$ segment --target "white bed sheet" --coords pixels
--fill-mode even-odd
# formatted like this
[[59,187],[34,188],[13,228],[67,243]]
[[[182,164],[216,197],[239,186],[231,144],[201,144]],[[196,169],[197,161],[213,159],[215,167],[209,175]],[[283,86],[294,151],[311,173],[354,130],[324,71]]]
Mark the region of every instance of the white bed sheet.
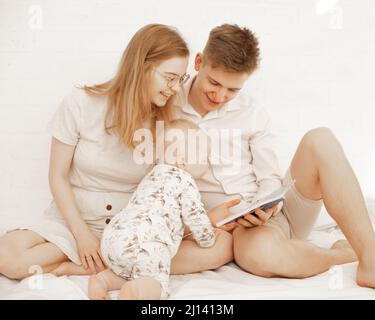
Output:
[[[334,267],[322,274],[306,279],[290,279],[274,278],[268,279],[252,275],[241,270],[233,262],[214,271],[207,271],[199,273],[179,276],[172,276],[170,284],[171,288],[171,294],[170,299],[195,299],[199,300],[204,299],[224,300],[243,299],[249,300],[254,299],[375,299],[375,289],[361,288],[355,283],[355,278],[357,263],[352,263]],[[21,281],[10,280],[0,275],[0,299],[64,299],[81,300],[87,299],[87,276],[56,277],[50,274],[39,276],[33,276]],[[338,239],[343,238],[340,232],[335,227],[324,231],[313,231],[309,241],[323,247],[328,247]],[[117,292],[111,292],[111,297],[115,299]]]

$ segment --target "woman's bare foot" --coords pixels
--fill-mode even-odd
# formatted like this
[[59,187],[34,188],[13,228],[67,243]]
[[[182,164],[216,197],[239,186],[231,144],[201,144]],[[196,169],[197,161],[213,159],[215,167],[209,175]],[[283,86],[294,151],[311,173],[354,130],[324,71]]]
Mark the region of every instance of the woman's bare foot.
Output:
[[355,252],[348,241],[343,239],[341,240],[337,240],[331,247],[331,249],[336,250],[339,254],[344,256],[345,263],[348,263],[358,261],[358,260],[357,256]]
[[58,267],[50,272],[52,274],[56,276],[73,275],[87,275],[91,274],[90,269],[85,269],[82,265],[78,265],[70,261],[69,262],[65,262],[61,263]]

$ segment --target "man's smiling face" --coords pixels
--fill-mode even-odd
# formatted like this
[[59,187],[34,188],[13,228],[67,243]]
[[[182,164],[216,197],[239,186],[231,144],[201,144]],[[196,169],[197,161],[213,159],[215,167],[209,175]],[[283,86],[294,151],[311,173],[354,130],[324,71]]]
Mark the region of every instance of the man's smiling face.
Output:
[[195,60],[195,69],[198,73],[194,83],[189,94],[189,101],[196,111],[203,116],[209,112],[218,109],[231,100],[234,99],[243,86],[249,75],[247,72],[231,72],[219,67],[214,68],[208,59],[203,64],[203,54],[198,53]]

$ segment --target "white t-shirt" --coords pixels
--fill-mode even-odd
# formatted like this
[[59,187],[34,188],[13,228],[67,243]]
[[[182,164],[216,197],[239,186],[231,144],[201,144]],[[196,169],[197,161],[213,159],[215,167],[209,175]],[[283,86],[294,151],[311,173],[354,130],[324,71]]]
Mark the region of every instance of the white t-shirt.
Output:
[[[113,134],[109,135],[105,133],[104,124],[105,115],[107,108],[107,98],[89,95],[82,89],[74,89],[64,98],[47,126],[49,133],[58,140],[69,145],[76,146],[69,175],[71,186],[81,213],[85,220],[95,220],[116,214],[125,207],[139,183],[147,173],[152,169],[152,165],[146,164],[141,165],[133,161],[133,151],[119,142],[118,138]],[[56,205],[52,203],[52,210]]]

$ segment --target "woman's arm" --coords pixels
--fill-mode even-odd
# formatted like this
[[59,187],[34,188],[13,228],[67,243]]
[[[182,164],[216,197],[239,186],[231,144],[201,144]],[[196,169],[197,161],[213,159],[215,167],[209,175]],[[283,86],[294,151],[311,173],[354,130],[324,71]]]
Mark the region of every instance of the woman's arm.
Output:
[[99,268],[100,271],[104,267],[100,257],[100,241],[91,232],[87,225],[81,216],[73,193],[69,179],[69,173],[75,150],[75,146],[65,144],[54,138],[52,138],[50,158],[49,179],[50,188],[58,208],[68,225],[76,240],[79,253],[82,263],[86,270],[89,266],[92,273],[96,272],[95,263]]
[[52,138],[50,158],[49,175],[49,183],[52,194],[56,202],[58,208],[65,219],[72,233],[76,237],[83,228],[88,228],[81,216],[77,207],[69,180],[69,173],[75,149],[75,146],[65,144],[54,138]]

